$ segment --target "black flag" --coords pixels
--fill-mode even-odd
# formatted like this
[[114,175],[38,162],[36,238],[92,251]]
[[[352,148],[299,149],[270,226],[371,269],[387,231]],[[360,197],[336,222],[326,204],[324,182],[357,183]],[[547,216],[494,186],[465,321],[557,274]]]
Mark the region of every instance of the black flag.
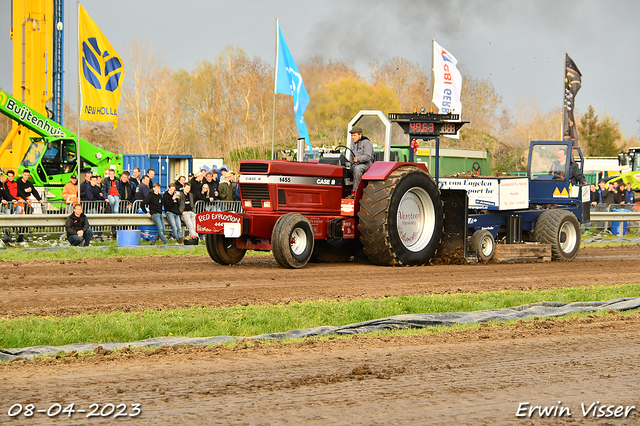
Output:
[[573,141],[575,145],[577,138],[577,131],[574,118],[574,111],[575,97],[581,86],[581,74],[574,62],[569,56],[568,54],[565,54],[566,63],[565,80],[565,89],[563,111],[563,139]]

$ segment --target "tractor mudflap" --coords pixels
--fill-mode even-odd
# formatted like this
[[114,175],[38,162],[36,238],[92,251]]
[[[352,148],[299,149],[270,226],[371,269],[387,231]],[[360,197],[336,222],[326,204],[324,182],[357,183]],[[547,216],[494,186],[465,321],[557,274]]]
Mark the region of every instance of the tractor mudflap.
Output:
[[464,264],[472,259],[468,259],[467,248],[468,220],[468,196],[465,190],[457,190],[443,189],[441,192],[441,198],[443,202],[443,211],[444,215],[442,240],[437,253],[433,260],[433,264]]

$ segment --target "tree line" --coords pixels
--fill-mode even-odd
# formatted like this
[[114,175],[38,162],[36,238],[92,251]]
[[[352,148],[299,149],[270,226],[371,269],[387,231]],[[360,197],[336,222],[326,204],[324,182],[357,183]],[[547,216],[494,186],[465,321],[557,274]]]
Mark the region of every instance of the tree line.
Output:
[[[119,125],[115,130],[111,124],[81,122],[81,135],[90,142],[109,150],[132,154],[158,153],[163,154],[191,154],[196,158],[222,157],[236,159],[238,150],[246,150],[257,155],[269,155],[273,133],[277,148],[294,148],[297,137],[291,96],[276,95],[274,124],[274,66],[257,57],[249,58],[241,48],[228,46],[212,61],[202,59],[192,71],[169,69],[154,52],[142,43],[134,42],[130,47],[121,102],[118,109]],[[431,70],[402,58],[370,63],[367,75],[360,73],[347,63],[316,57],[298,64],[310,98],[305,116],[312,144],[334,146],[345,138],[347,124],[358,111],[364,109],[392,112],[406,112],[430,106]],[[463,73],[462,102],[462,119],[471,122],[462,128],[460,140],[441,138],[444,147],[490,150],[494,171],[524,170],[529,140],[558,140],[561,132],[561,107],[544,112],[533,102],[511,110],[501,106],[501,97],[488,79],[477,79]],[[616,156],[620,150],[637,143],[634,136],[624,138],[615,119],[605,114],[597,116],[592,105],[579,119],[579,146],[590,156]],[[66,107],[65,127],[77,132],[77,114]],[[0,139],[4,139],[11,126],[7,118],[0,115]],[[371,129],[374,142],[382,143],[382,133]]]

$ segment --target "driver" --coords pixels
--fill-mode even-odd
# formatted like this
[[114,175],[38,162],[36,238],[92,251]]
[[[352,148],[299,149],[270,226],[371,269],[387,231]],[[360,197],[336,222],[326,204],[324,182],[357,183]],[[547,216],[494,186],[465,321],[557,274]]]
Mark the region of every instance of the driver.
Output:
[[373,148],[372,144],[368,138],[364,136],[361,127],[356,126],[349,130],[354,143],[353,154],[354,155],[352,169],[354,181],[351,196],[351,198],[355,198],[355,194],[358,188],[362,175],[369,169],[373,162]]
[[[553,162],[551,168],[550,173],[554,174],[554,179],[564,179],[564,175],[566,167],[566,148],[560,148],[557,153],[557,160]],[[587,183],[585,178],[577,163],[576,163],[571,159],[569,167],[569,179],[570,183],[574,185]]]
[[566,167],[566,153],[565,148],[560,148],[557,153],[557,160],[553,162],[551,166],[550,173],[555,175],[555,178],[559,179],[563,179]]

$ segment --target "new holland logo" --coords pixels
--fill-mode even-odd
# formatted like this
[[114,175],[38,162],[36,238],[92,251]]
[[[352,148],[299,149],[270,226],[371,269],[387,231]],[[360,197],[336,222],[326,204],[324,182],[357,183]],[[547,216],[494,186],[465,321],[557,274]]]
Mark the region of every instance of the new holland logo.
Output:
[[119,86],[122,73],[122,64],[119,58],[111,55],[108,51],[101,51],[95,37],[92,37],[83,42],[83,73],[87,81],[96,89],[103,89],[113,93]]

